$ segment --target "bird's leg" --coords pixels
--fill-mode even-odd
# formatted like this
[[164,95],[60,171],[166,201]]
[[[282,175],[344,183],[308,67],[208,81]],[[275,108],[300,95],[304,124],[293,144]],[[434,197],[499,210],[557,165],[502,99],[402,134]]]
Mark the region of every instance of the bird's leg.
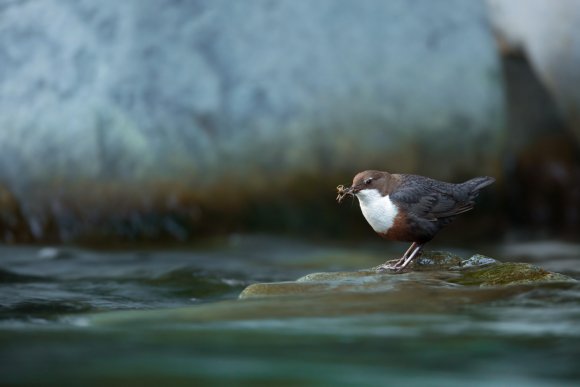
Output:
[[400,265],[404,263],[408,256],[411,251],[415,248],[417,244],[415,242],[411,244],[411,245],[397,262],[393,264],[388,264],[386,263],[378,267],[377,270],[386,270],[384,269],[391,270],[396,270],[399,266]]
[[393,268],[395,268],[402,264],[411,252],[413,251],[417,244],[414,242],[413,242],[403,255],[393,266]]
[[403,265],[398,266],[398,262],[394,270],[398,272],[402,271],[406,266],[408,266],[415,256],[419,253],[420,253],[423,247],[423,244],[416,244],[416,248],[415,249],[406,259],[402,264]]

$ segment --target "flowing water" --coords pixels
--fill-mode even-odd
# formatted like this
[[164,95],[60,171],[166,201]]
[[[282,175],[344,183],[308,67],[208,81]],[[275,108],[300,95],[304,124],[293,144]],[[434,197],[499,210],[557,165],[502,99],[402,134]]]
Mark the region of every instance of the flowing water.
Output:
[[[81,248],[0,247],[0,385],[124,385],[382,385],[461,386],[466,385],[559,386],[580,385],[580,284],[556,284],[529,287],[481,302],[452,302],[418,295],[414,303],[412,286],[399,306],[372,307],[377,301],[377,294],[313,296],[236,301],[241,290],[251,283],[292,280],[315,271],[354,270],[377,265],[385,258],[385,246],[318,243],[267,237],[234,236],[226,241],[184,249],[95,251]],[[498,247],[493,252],[498,259],[534,261],[547,268],[580,278],[580,248],[574,244],[538,243]],[[447,288],[456,299],[469,297],[460,286],[437,282],[432,289]]]

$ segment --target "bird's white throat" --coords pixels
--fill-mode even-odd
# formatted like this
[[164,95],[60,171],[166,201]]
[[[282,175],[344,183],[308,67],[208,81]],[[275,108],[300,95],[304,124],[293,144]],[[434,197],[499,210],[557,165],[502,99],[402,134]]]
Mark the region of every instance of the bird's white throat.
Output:
[[385,233],[391,228],[393,224],[398,212],[397,208],[387,195],[383,196],[375,189],[364,189],[355,194],[359,200],[361,209],[364,216],[367,221],[376,232]]

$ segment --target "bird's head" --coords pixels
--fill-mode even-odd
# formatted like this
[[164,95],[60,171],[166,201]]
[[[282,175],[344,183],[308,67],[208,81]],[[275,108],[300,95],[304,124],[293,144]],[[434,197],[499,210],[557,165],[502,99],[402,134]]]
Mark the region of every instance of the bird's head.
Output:
[[388,194],[392,177],[389,173],[375,170],[369,170],[358,173],[353,179],[353,184],[349,187],[338,186],[339,194],[337,198],[339,202],[347,195],[356,196],[360,199],[371,194],[374,196],[380,196]]
[[383,192],[386,187],[387,187],[391,177],[390,173],[372,170],[368,170],[359,173],[354,177],[352,185],[348,188],[351,194],[358,195],[366,191],[375,190],[379,192]]

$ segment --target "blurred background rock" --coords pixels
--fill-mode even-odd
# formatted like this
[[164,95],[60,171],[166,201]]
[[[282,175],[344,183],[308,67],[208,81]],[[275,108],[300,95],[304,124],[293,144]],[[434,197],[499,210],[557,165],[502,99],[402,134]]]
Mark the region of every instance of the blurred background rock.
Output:
[[478,212],[470,214],[446,238],[468,240],[496,237],[522,239],[539,236],[576,239],[580,232],[580,2],[571,1],[362,0],[255,0],[251,1],[71,0],[2,0],[0,4],[0,236],[6,242],[55,241],[186,241],[209,235],[236,232],[270,232],[314,236],[373,237],[355,205],[334,203],[336,185],[349,183],[355,173],[366,168],[421,174],[453,182],[484,174],[496,176],[498,183],[483,196]]

